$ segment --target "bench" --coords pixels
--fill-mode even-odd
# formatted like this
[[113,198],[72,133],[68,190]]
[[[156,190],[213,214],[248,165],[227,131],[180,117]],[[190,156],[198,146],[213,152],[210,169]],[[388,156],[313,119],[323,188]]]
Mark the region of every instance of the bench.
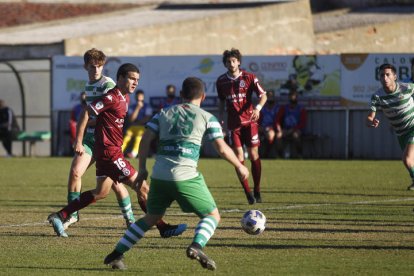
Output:
[[[310,133],[306,133],[301,136],[302,150],[302,155],[299,157],[310,158],[319,158],[324,145],[329,139],[329,136],[325,135],[316,134]],[[292,139],[290,138],[284,137],[283,140],[284,145],[288,148],[285,147],[284,158],[290,158],[291,154],[298,158],[298,153],[291,147]]]
[[31,157],[35,155],[35,148],[36,142],[41,141],[46,141],[51,139],[51,132],[47,131],[36,131],[30,132],[22,131],[17,135],[16,140],[16,141],[20,141],[24,143],[29,141],[29,156]]
[[308,149],[309,151],[309,157],[312,158],[318,158],[320,153],[319,151],[322,151],[323,145],[329,140],[329,136],[325,135],[308,133],[302,136],[302,145],[304,149],[302,150]]

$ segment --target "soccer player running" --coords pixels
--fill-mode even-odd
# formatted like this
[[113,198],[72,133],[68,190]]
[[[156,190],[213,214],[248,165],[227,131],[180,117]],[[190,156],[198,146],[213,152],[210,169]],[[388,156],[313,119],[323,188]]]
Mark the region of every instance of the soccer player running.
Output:
[[397,136],[399,144],[403,152],[402,160],[410,175],[412,183],[408,188],[408,190],[414,190],[414,103],[413,99],[414,89],[414,84],[410,83],[401,83],[397,82],[396,68],[390,64],[382,64],[379,68],[379,77],[382,87],[372,95],[370,103],[370,113],[368,114],[366,123],[368,127],[378,128],[380,122],[375,116],[378,107],[382,108],[384,114],[387,118],[392,126]]
[[[97,99],[88,105],[85,115],[87,120],[89,114],[97,116],[95,130],[95,143],[93,151],[93,155],[96,160],[96,189],[81,193],[79,197],[72,201],[66,206],[58,212],[49,215],[48,220],[58,236],[64,237],[68,236],[64,229],[63,222],[73,213],[107,196],[110,190],[113,185],[118,186],[124,183],[128,185],[137,192],[138,198],[142,209],[146,212],[146,202],[148,189],[148,185],[144,183],[140,185],[138,190],[137,178],[138,174],[136,171],[124,157],[122,151],[124,118],[125,118],[130,100],[129,95],[133,93],[138,84],[140,73],[138,68],[134,64],[127,63],[120,66],[117,73],[117,82],[116,87],[110,90],[102,97]],[[177,226],[167,224],[159,219],[156,223],[162,237],[169,237],[179,235],[186,230],[186,224],[175,225]]]
[[197,171],[197,165],[200,153],[200,149],[204,133],[213,144],[219,155],[235,167],[240,180],[246,180],[249,174],[248,169],[240,162],[231,149],[224,141],[220,124],[214,116],[200,108],[201,102],[205,99],[204,84],[200,79],[193,77],[186,78],[182,85],[181,95],[183,103],[162,110],[153,117],[147,125],[147,129],[144,134],[139,151],[139,172],[138,181],[140,185],[148,176],[146,163],[151,143],[155,140],[159,140],[155,162],[152,173],[150,189],[148,196],[148,213],[142,218],[130,226],[113,251],[105,258],[104,263],[118,269],[124,269],[123,254],[132,248],[156,222],[164,216],[166,210],[175,199],[184,212],[193,212],[201,219],[195,229],[195,234],[192,242],[185,252],[189,258],[198,260],[202,267],[211,270],[217,269],[215,262],[205,254],[202,250],[214,233],[221,218],[215,202],[207,186],[201,173]]
[[[67,197],[68,203],[78,198],[81,193],[81,178],[89,167],[94,164],[95,160],[93,154],[93,150],[95,142],[94,134],[95,130],[96,119],[95,115],[88,116],[83,109],[76,130],[76,137],[73,145],[74,155],[71,165],[68,181],[68,192]],[[104,53],[96,48],[92,48],[84,53],[84,68],[88,74],[88,82],[85,87],[86,99],[86,103],[89,104],[93,101],[100,98],[116,85],[112,79],[101,74],[106,61],[106,57]],[[120,208],[127,225],[132,224],[135,220],[132,209],[130,196],[125,186],[113,184],[111,188],[114,190]],[[74,212],[64,222],[64,228],[67,229],[70,225],[79,221],[79,212]]]
[[[266,92],[261,86],[256,76],[253,74],[240,69],[242,55],[238,49],[233,48],[230,50],[225,50],[222,59],[224,65],[227,69],[227,72],[218,78],[216,84],[219,101],[219,121],[223,124],[225,104],[227,108],[227,125],[229,138],[229,142],[241,163],[244,164],[244,159],[243,144],[247,147],[249,158],[251,162],[251,169],[254,186],[254,193],[252,193],[249,186],[248,179],[241,180],[241,184],[247,197],[249,204],[260,203],[262,202],[260,191],[261,169],[261,162],[258,150],[260,145],[258,121],[260,115],[260,111],[267,100]],[[255,92],[259,99],[259,102],[254,108],[252,102],[252,96]]]

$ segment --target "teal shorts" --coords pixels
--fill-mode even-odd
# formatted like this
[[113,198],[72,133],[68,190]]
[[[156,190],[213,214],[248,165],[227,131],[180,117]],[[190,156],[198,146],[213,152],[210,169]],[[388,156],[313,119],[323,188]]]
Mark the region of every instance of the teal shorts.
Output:
[[397,136],[398,140],[401,150],[402,148],[403,152],[408,144],[414,144],[414,129],[411,129],[409,132],[401,136]]
[[202,174],[198,174],[200,175],[195,178],[183,181],[168,181],[151,178],[151,183],[147,203],[147,209],[149,214],[158,215],[163,215],[168,207],[176,200],[183,212],[197,214],[200,218],[210,213],[217,208],[214,200],[203,178]]
[[83,140],[83,145],[85,149],[85,152],[91,156],[93,156],[93,149],[95,142],[94,134],[90,133],[85,133]]

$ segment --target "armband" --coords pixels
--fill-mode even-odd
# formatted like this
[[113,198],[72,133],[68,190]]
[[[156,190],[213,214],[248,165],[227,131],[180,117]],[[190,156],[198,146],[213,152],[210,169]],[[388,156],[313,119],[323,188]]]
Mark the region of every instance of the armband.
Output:
[[258,104],[255,106],[255,110],[256,108],[259,112],[262,108],[262,105]]

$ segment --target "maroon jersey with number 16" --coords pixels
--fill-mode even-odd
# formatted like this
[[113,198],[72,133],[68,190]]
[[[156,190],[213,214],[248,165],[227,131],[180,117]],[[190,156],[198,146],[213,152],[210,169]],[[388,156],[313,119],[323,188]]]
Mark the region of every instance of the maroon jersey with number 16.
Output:
[[115,148],[121,150],[123,139],[123,131],[124,119],[127,113],[130,99],[128,94],[123,95],[119,89],[115,87],[115,88],[109,91],[98,100],[91,102],[90,107],[97,116],[97,120],[95,130],[95,137],[94,154],[97,153],[98,157],[104,150],[115,151]]
[[253,74],[245,71],[241,71],[240,75],[235,78],[233,78],[226,73],[220,76],[217,80],[216,85],[218,96],[221,100],[225,100],[228,114],[227,126],[229,130],[232,130],[251,123],[251,117],[253,108],[252,103],[252,96],[254,92],[259,98],[266,93],[259,83],[257,77]]

